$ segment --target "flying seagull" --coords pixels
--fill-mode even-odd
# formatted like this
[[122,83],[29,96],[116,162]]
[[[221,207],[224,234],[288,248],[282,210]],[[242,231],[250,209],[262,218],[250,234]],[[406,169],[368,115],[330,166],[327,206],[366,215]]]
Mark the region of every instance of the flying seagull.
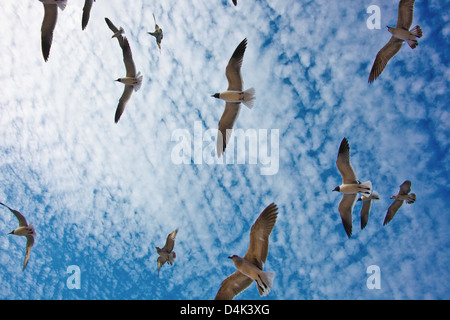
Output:
[[411,181],[407,180],[400,185],[400,189],[397,195],[392,196],[391,199],[395,199],[388,209],[383,225],[385,225],[390,222],[399,209],[402,205],[405,200],[407,202],[406,203],[410,204],[414,203],[416,199],[416,195],[413,193],[409,194],[411,190]]
[[363,202],[361,210],[361,230],[364,229],[367,224],[369,217],[370,210],[371,208],[372,200],[378,200],[380,199],[379,194],[375,191],[374,191],[369,195],[371,196],[364,196],[364,195],[357,199],[357,201],[361,201]]
[[225,72],[228,82],[228,87],[227,91],[220,93],[216,93],[211,96],[226,101],[225,108],[219,123],[217,142],[217,152],[219,159],[225,150],[225,149],[231,135],[233,126],[239,114],[241,102],[249,108],[253,107],[255,96],[255,91],[253,87],[243,92],[243,83],[241,75],[241,67],[245,50],[247,45],[247,39],[245,38],[238,46],[235,50],[226,68],[226,72]]
[[157,253],[160,255],[157,259],[157,271],[159,276],[159,271],[162,265],[164,265],[167,261],[171,265],[173,265],[176,254],[173,250],[175,242],[175,238],[177,234],[178,230],[179,229],[176,229],[167,236],[166,242],[163,248],[156,247]]
[[378,53],[370,73],[368,82],[371,83],[379,76],[389,61],[401,48],[405,40],[408,44],[413,50],[418,45],[418,41],[415,39],[422,37],[422,29],[418,25],[409,31],[413,18],[413,9],[415,0],[401,0],[399,4],[397,24],[395,28],[387,26],[388,30],[392,35],[388,42]]
[[250,240],[248,249],[243,258],[236,255],[228,256],[232,260],[237,270],[223,281],[217,294],[214,300],[232,300],[238,294],[250,286],[253,281],[255,281],[259,292],[261,296],[265,296],[270,292],[275,274],[274,272],[267,271],[263,271],[263,265],[267,258],[269,246],[269,237],[277,219],[278,209],[276,205],[272,203],[262,212],[253,225],[250,232]]
[[148,33],[156,38],[156,42],[159,49],[160,51],[161,49],[161,42],[163,38],[163,31],[158,25],[156,22],[156,19],[153,13],[153,17],[155,22],[155,31],[153,32],[148,32]]
[[343,183],[332,191],[337,191],[343,193],[343,197],[339,205],[339,211],[346,233],[350,239],[352,232],[352,211],[357,198],[357,194],[360,193],[368,197],[372,192],[372,185],[370,181],[367,181],[363,183],[359,182],[350,161],[350,150],[348,140],[344,137],[340,145],[336,162],[336,165],[342,177]]
[[41,47],[44,59],[47,62],[49,55],[53,37],[53,32],[56,25],[57,17],[58,12],[57,11],[59,7],[63,11],[67,5],[67,0],[38,0],[43,3],[44,9],[44,17],[41,28]]
[[120,46],[122,44],[123,38],[122,34],[124,34],[124,30],[122,27],[118,28],[107,18],[105,16],[105,20],[109,28],[113,31],[113,36],[110,38],[112,38],[116,37],[118,40]]
[[123,93],[120,99],[116,110],[115,117],[115,123],[117,123],[121,116],[124,111],[125,107],[131,96],[133,91],[137,91],[140,87],[142,82],[142,76],[139,71],[136,75],[136,69],[135,65],[133,61],[132,55],[129,43],[126,37],[123,37],[122,42],[119,43],[123,51],[123,60],[125,64],[126,72],[126,77],[116,79],[116,81],[123,83],[125,86]]
[[15,215],[19,222],[19,227],[9,233],[20,236],[24,236],[27,238],[26,247],[25,258],[22,271],[24,270],[28,263],[30,257],[31,249],[34,243],[34,238],[36,235],[36,233],[32,223],[28,224],[24,216],[19,212],[0,202],[0,204],[7,208]]
[[86,27],[88,23],[90,17],[90,13],[93,3],[96,0],[85,0],[85,3],[83,8],[82,23],[82,29],[83,31]]

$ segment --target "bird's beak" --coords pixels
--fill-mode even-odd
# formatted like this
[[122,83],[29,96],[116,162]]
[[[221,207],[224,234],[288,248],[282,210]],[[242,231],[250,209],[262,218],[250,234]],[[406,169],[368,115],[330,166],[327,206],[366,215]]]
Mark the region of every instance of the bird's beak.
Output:
[[9,234],[13,234],[13,230],[12,232],[7,233]]
[[232,259],[232,256],[228,256],[229,259]]

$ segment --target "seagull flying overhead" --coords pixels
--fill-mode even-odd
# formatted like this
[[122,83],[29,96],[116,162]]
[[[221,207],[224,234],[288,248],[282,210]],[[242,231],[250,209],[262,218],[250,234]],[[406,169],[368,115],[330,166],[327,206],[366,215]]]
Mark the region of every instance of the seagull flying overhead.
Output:
[[90,13],[93,3],[96,0],[85,0],[85,3],[83,8],[82,23],[82,29],[83,31],[86,27],[88,23],[90,17]]
[[163,38],[163,31],[158,25],[156,22],[156,19],[153,13],[153,17],[155,22],[155,31],[153,32],[148,32],[148,33],[156,38],[156,42],[159,49],[160,51],[161,49],[161,42]]
[[370,181],[362,183],[359,182],[350,161],[350,150],[348,140],[344,137],[340,145],[336,165],[342,177],[342,184],[336,187],[333,191],[337,191],[343,193],[343,197],[339,205],[339,211],[346,233],[350,239],[352,232],[352,211],[357,198],[357,194],[360,193],[368,197],[372,192],[372,185]]
[[372,200],[378,200],[380,199],[379,194],[375,191],[374,191],[369,195],[371,196],[364,196],[364,195],[357,199],[357,201],[361,201],[363,202],[361,210],[361,231],[366,226],[369,218],[370,209],[371,209]]
[[34,244],[34,238],[36,234],[32,223],[28,224],[24,216],[19,212],[0,202],[0,206],[1,205],[7,208],[15,215],[19,222],[19,227],[9,233],[20,236],[24,236],[27,238],[26,247],[25,257],[22,271],[24,270],[28,263],[30,257],[31,249]]
[[44,17],[41,28],[41,46],[44,59],[47,62],[49,55],[53,37],[53,32],[56,25],[57,17],[58,12],[57,11],[59,7],[63,11],[67,5],[67,0],[38,0],[43,3],[44,9]]
[[230,256],[237,270],[223,281],[217,294],[214,300],[232,300],[238,294],[250,286],[250,285],[255,280],[259,292],[261,296],[267,295],[271,289],[275,272],[263,271],[263,265],[267,258],[269,246],[269,237],[275,224],[277,218],[278,210],[276,205],[272,203],[262,212],[253,225],[250,232],[250,242],[246,254],[242,257],[235,255]]
[[228,82],[228,87],[227,91],[220,93],[216,93],[211,96],[226,101],[225,109],[219,122],[219,125],[217,141],[217,154],[219,158],[225,150],[227,144],[232,133],[232,129],[240,111],[240,104],[241,102],[249,108],[253,107],[255,96],[255,91],[253,87],[243,92],[243,82],[241,74],[241,67],[245,50],[247,45],[247,39],[244,39],[235,50],[226,68],[226,72],[225,72]]
[[113,31],[113,36],[110,38],[112,38],[116,37],[118,40],[120,46],[123,41],[123,39],[124,29],[121,27],[117,28],[109,19],[105,17],[105,20],[109,28]]
[[419,25],[410,30],[409,29],[412,23],[413,17],[414,0],[401,0],[399,4],[397,24],[395,28],[387,26],[388,30],[392,35],[388,42],[378,53],[370,73],[368,82],[371,83],[379,76],[389,61],[401,48],[405,40],[408,44],[413,50],[418,45],[418,41],[415,39],[422,37],[422,31]]
[[400,189],[397,195],[392,196],[391,199],[395,199],[388,209],[383,225],[385,225],[390,222],[399,209],[402,205],[405,200],[408,204],[410,204],[414,203],[416,199],[416,195],[413,193],[409,194],[411,190],[411,181],[407,180],[400,185]]
[[162,265],[163,265],[167,262],[171,265],[173,265],[176,254],[173,250],[175,242],[175,238],[177,234],[178,230],[179,229],[176,229],[167,236],[166,242],[163,248],[156,247],[157,253],[160,255],[157,259],[157,271],[159,276],[159,271]]
[[131,96],[133,91],[137,91],[140,87],[142,82],[142,76],[139,71],[136,75],[136,68],[133,60],[131,51],[129,43],[126,37],[123,37],[120,45],[123,51],[123,59],[126,69],[126,77],[116,79],[116,81],[123,83],[125,86],[123,93],[120,99],[116,110],[115,117],[115,123],[117,123],[121,116],[124,111],[125,107]]

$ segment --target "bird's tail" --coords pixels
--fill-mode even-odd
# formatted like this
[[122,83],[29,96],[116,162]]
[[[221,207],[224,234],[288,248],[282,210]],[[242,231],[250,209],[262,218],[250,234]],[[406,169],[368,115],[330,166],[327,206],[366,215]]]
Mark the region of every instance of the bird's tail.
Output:
[[136,76],[137,80],[137,83],[133,86],[134,90],[134,91],[138,91],[140,89],[142,82],[143,77],[139,71]]
[[414,203],[416,199],[416,195],[413,193],[411,193],[410,195],[409,193],[408,200],[405,201],[409,204],[410,204]]
[[253,106],[255,98],[255,89],[253,88],[251,88],[244,91],[243,104],[249,108],[253,108]]
[[57,6],[62,10],[64,10],[67,4],[67,0],[62,0],[57,2]]
[[37,235],[35,229],[33,225],[33,223],[30,223],[28,227],[30,230],[28,235],[30,235],[34,237],[38,236]]
[[358,192],[366,196],[370,196],[370,195],[372,192],[372,185],[371,181],[367,181],[365,182],[360,184],[359,187],[360,191]]
[[266,296],[270,291],[273,284],[273,280],[275,275],[275,272],[267,271],[261,271],[258,275],[258,279],[256,280],[257,284],[258,290],[261,296]]
[[380,200],[380,196],[379,196],[378,192],[374,191],[372,191],[371,195],[373,200]]
[[418,41],[417,40],[413,40],[407,39],[409,40],[406,40],[408,44],[411,48],[411,49],[415,49],[417,47],[418,43]]
[[422,37],[422,31],[419,25],[417,25],[412,29],[410,31],[411,33],[418,38]]

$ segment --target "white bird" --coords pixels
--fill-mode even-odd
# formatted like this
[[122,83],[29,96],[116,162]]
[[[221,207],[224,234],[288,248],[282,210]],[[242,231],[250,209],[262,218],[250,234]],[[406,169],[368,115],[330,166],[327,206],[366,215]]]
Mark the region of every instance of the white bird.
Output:
[[250,286],[253,281],[255,281],[259,292],[261,296],[267,295],[270,291],[272,286],[275,273],[270,271],[263,271],[263,266],[268,255],[269,243],[269,237],[275,224],[277,218],[278,210],[276,205],[272,203],[262,212],[253,225],[250,232],[250,240],[248,249],[245,255],[241,257],[234,255],[228,257],[232,260],[237,270],[223,281],[217,294],[214,300],[232,300],[238,294]]
[[157,259],[157,271],[159,276],[159,271],[162,265],[163,265],[167,262],[171,265],[173,265],[176,254],[173,250],[175,242],[175,238],[177,234],[178,230],[179,229],[176,229],[167,236],[166,242],[163,248],[156,247],[157,253],[160,255]]
[[83,8],[82,23],[82,29],[83,31],[86,27],[88,23],[90,17],[90,13],[93,3],[96,0],[85,0],[85,3]]
[[140,72],[136,73],[136,68],[133,59],[129,43],[126,37],[123,37],[122,41],[120,45],[123,51],[123,60],[125,65],[126,71],[126,77],[116,79],[116,81],[123,83],[125,86],[123,93],[120,99],[116,110],[115,117],[115,123],[118,122],[132,94],[133,90],[136,91],[140,88],[142,81],[142,76]]
[[19,222],[19,227],[9,233],[20,236],[24,236],[27,238],[26,247],[25,257],[22,271],[24,270],[28,263],[30,257],[31,249],[34,244],[34,238],[36,234],[34,227],[32,223],[28,224],[25,218],[19,211],[15,210],[4,204],[0,202],[0,204],[7,208],[15,215]]
[[391,205],[389,207],[384,221],[383,226],[390,222],[399,209],[402,205],[405,200],[408,204],[410,204],[414,203],[416,199],[416,195],[413,193],[409,194],[411,190],[411,181],[407,180],[400,185],[400,189],[397,195],[392,196],[391,199],[395,199]]
[[359,182],[350,161],[350,150],[348,140],[344,137],[340,145],[336,165],[342,177],[343,183],[332,191],[337,191],[343,193],[343,197],[339,205],[339,211],[346,233],[350,239],[352,232],[352,211],[357,198],[357,194],[360,193],[368,197],[372,192],[372,185],[370,181],[362,183]]
[[378,200],[380,199],[379,195],[376,191],[372,191],[372,193],[368,196],[364,196],[364,195],[357,199],[357,201],[361,201],[363,202],[361,210],[361,231],[366,226],[369,218],[370,209],[371,209],[372,200]]
[[43,3],[44,9],[44,16],[41,28],[41,47],[44,59],[47,62],[49,55],[53,37],[53,32],[56,25],[57,17],[58,12],[57,11],[59,7],[63,11],[67,5],[67,0],[38,0]]
[[121,27],[117,28],[106,16],[105,19],[105,20],[108,26],[113,32],[112,38],[116,37],[118,39],[119,45],[121,44],[123,40],[123,36],[122,36],[125,32],[123,28]]
[[418,45],[418,41],[415,39],[422,37],[422,29],[418,25],[409,31],[413,18],[413,14],[414,0],[401,0],[399,4],[397,24],[395,28],[387,26],[388,30],[392,35],[388,42],[378,53],[370,73],[368,82],[371,83],[379,76],[386,66],[388,62],[401,48],[405,40],[408,44],[413,50]]
[[216,93],[211,96],[226,101],[225,109],[219,122],[219,127],[217,141],[217,153],[219,158],[225,150],[227,144],[232,133],[232,129],[240,111],[240,104],[241,102],[249,108],[253,107],[255,96],[255,92],[254,88],[243,91],[243,81],[241,75],[241,67],[245,50],[247,45],[247,39],[244,39],[235,50],[226,68],[226,72],[225,72],[228,82],[228,87],[227,91],[220,93]]

